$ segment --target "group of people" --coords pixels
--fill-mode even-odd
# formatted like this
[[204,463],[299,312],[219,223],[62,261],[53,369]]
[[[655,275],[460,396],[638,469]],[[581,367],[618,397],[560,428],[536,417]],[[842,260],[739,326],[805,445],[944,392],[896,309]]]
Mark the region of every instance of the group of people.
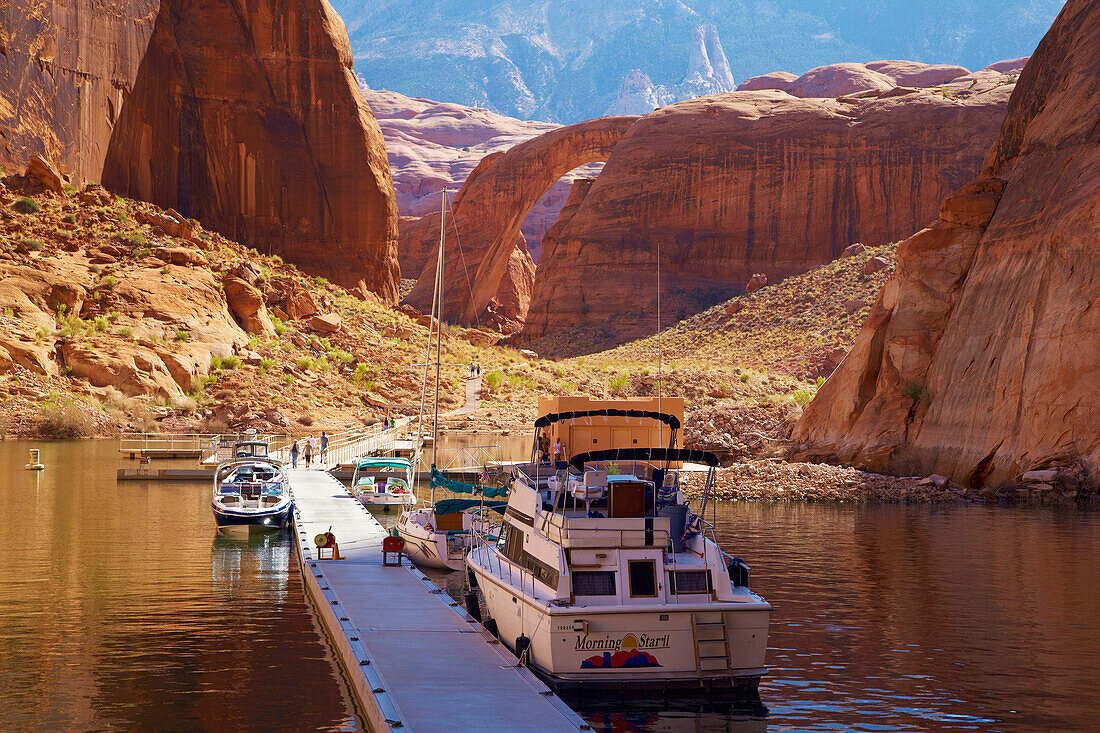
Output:
[[549,433],[545,429],[540,432],[538,440],[539,462],[549,462],[552,456],[554,463],[562,461],[568,460],[565,445],[559,436],[551,443]]
[[300,453],[307,468],[311,466],[312,460],[316,456],[323,465],[327,460],[329,440],[326,432],[322,431],[320,439],[310,436],[302,439],[300,448],[298,439],[293,442],[290,449],[290,453],[292,468],[296,468]]

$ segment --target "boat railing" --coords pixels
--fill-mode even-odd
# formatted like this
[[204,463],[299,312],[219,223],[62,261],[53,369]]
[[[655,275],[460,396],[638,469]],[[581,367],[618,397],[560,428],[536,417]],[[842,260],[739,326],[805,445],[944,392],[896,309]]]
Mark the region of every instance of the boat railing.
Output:
[[524,583],[526,577],[529,581],[529,591],[531,596],[535,596],[535,576],[533,572],[507,558],[501,552],[492,552],[491,547],[497,543],[498,539],[490,535],[487,530],[481,530],[471,524],[471,534],[473,541],[471,552],[480,548],[485,550],[486,563],[491,573],[493,569],[494,559],[496,564],[496,574],[511,585],[516,586],[516,580],[518,575],[518,588],[521,594],[526,590]]
[[499,462],[501,445],[485,445],[483,446],[470,446],[442,449],[438,451],[443,457],[437,468],[442,471],[453,470],[461,468],[486,467],[491,464]]

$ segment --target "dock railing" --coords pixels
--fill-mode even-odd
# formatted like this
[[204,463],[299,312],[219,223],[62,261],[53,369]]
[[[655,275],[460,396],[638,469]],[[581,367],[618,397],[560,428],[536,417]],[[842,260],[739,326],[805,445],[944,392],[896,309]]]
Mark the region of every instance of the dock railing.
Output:
[[157,451],[161,452],[180,451],[203,451],[207,449],[210,439],[221,437],[216,434],[197,433],[191,434],[147,433],[126,433],[121,436],[120,440],[119,451],[123,453],[137,453],[143,451]]

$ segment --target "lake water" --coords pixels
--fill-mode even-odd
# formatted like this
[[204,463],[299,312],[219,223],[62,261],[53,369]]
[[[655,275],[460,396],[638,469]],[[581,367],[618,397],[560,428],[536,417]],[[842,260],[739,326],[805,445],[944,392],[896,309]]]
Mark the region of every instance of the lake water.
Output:
[[[1093,730],[1100,726],[1100,580],[1092,562],[1100,555],[1100,514],[977,506],[738,505],[720,504],[717,515],[723,546],[752,565],[753,587],[775,605],[768,660],[771,672],[761,685],[759,699],[735,704],[585,701],[580,710],[598,731],[975,730]],[[7,520],[0,527],[0,730],[355,730],[364,728],[302,590],[289,536],[242,540],[218,537],[209,511],[207,484],[116,482],[117,443],[41,443],[45,472],[24,471],[28,443],[0,442],[0,504]],[[460,573],[439,580],[458,596]]]

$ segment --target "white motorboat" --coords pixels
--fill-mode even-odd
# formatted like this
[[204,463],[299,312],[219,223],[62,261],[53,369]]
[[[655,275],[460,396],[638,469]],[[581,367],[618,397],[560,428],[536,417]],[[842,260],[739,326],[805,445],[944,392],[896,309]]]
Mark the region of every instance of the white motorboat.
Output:
[[[568,464],[530,463],[515,468],[504,520],[496,541],[488,538],[468,553],[466,562],[482,593],[487,611],[486,625],[550,684],[559,689],[612,688],[624,693],[676,689],[697,690],[756,689],[764,668],[771,605],[750,590],[748,565],[722,551],[705,521],[690,512],[679,488],[676,467],[682,461],[709,465],[702,515],[718,461],[712,453],[674,448],[675,438],[667,448],[614,448],[575,455]],[[663,421],[676,435],[679,419],[659,412],[605,410],[569,413],[567,419],[620,414]],[[551,414],[536,421],[536,435],[564,416]]]
[[412,489],[414,480],[412,463],[408,459],[397,457],[384,457],[382,458],[358,458],[353,474],[351,489],[360,502],[369,507],[380,507],[387,512],[393,507],[411,507],[417,502]]
[[417,565],[452,571],[464,569],[466,553],[474,546],[474,530],[484,534],[492,531],[492,524],[481,508],[503,510],[504,502],[487,502],[471,499],[450,499],[402,513],[395,527],[395,531],[404,541],[404,553]]
[[[288,527],[293,503],[288,491],[286,478],[281,462],[265,456],[266,457],[242,457],[218,464],[215,474],[211,505],[218,528],[240,527],[251,530],[276,530]],[[250,444],[249,453],[254,447]]]

